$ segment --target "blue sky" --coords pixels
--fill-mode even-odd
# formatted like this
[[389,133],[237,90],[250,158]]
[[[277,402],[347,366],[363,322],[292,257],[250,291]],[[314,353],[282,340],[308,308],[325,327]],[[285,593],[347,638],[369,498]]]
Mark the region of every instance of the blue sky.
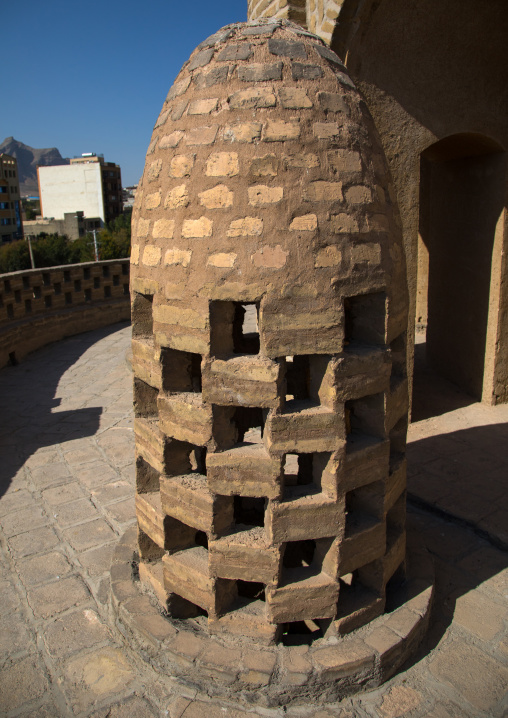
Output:
[[193,0],[187,3],[181,0],[89,0],[82,2],[55,0],[23,0],[18,3],[2,3],[2,46],[3,68],[1,84],[0,142],[9,136],[36,148],[57,147],[64,157],[72,157],[88,151],[103,153],[106,160],[121,164],[123,186],[137,183],[141,175],[152,128],[166,95],[180,68],[198,43],[227,23],[246,20],[247,0]]

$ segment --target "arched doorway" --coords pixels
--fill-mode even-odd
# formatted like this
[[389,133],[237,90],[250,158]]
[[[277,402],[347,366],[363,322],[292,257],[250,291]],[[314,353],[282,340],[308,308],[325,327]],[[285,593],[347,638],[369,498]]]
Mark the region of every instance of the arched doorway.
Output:
[[499,294],[495,286],[495,276],[501,273],[502,221],[506,187],[506,154],[495,141],[478,134],[458,134],[437,142],[422,153],[420,170],[420,206],[416,326],[426,333],[427,360],[438,373],[450,380],[474,398],[492,403],[493,388],[489,388],[485,372],[488,362],[494,360],[499,308]]

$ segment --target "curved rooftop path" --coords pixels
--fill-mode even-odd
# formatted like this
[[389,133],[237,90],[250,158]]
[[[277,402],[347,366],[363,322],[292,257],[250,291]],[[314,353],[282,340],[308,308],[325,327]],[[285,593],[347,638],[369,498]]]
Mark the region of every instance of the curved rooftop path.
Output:
[[[113,547],[124,530],[134,522],[134,491],[131,374],[126,360],[131,328],[123,324],[60,341],[30,356],[22,364],[0,371],[0,543],[0,716],[30,718],[147,718],[155,716],[174,718],[238,718],[246,716],[305,718],[398,718],[502,717],[507,711],[508,662],[507,619],[508,575],[507,554],[470,528],[413,505],[408,520],[424,537],[435,559],[437,582],[436,606],[429,638],[411,664],[380,688],[334,705],[265,710],[247,709],[211,700],[155,673],[131,651],[115,627],[109,608],[109,565]],[[506,524],[498,522],[506,485],[506,445],[507,409],[454,405],[411,426],[410,491],[424,504],[478,525],[500,544],[505,543]]]

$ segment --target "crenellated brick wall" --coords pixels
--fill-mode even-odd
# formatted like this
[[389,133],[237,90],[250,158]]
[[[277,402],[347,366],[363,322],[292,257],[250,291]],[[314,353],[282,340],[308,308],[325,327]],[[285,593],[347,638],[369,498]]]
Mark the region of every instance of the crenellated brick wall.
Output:
[[129,258],[21,271],[0,275],[0,368],[10,363],[16,363],[31,351],[68,336],[130,318],[129,273]]
[[271,19],[290,19],[319,36],[330,45],[336,21],[343,5],[343,0],[248,0],[248,20]]

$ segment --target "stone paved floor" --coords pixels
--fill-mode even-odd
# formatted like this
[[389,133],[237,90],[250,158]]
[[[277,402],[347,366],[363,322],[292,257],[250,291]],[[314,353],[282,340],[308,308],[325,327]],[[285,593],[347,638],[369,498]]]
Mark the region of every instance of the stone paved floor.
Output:
[[[0,551],[0,716],[31,718],[147,718],[155,716],[174,718],[237,718],[248,715],[329,718],[406,718],[487,718],[507,715],[508,658],[507,623],[508,578],[506,544],[506,513],[502,515],[506,491],[506,447],[508,407],[489,408],[471,404],[445,386],[434,385],[433,391],[441,408],[437,416],[431,393],[416,385],[418,419],[411,429],[409,492],[421,505],[411,507],[409,521],[423,535],[436,562],[437,594],[431,630],[418,655],[383,687],[333,705],[269,710],[237,708],[182,689],[174,680],[158,675],[131,652],[115,628],[108,605],[108,572],[111,552],[119,536],[133,521],[133,446],[130,375],[125,358],[130,336],[130,328],[122,325],[78,336],[41,350],[16,367],[8,367],[0,372]],[[488,541],[469,527],[435,513],[437,509],[476,526],[491,536]]]

